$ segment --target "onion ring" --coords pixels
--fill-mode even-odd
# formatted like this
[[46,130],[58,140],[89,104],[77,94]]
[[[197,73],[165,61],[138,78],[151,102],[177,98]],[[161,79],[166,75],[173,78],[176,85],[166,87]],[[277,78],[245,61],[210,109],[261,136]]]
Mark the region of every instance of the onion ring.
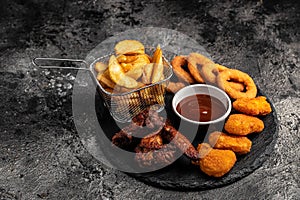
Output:
[[212,83],[216,83],[216,79],[219,72],[217,67],[216,67],[215,63],[208,63],[204,65],[200,68],[200,72],[202,76],[205,80],[206,81]]
[[[200,68],[200,72],[202,76],[205,80],[206,81],[212,83],[217,84],[217,77],[220,71],[221,72],[227,70],[228,70],[228,68],[224,66],[217,64],[208,62]],[[236,82],[228,82],[228,85],[238,91],[242,91],[244,90],[244,86],[242,83]]]
[[242,83],[234,82],[228,82],[228,83],[230,86],[231,87],[236,90],[241,92],[244,91],[245,88],[243,84]]
[[196,53],[190,53],[188,57],[188,68],[190,72],[196,81],[200,83],[205,83],[204,79],[203,78],[200,73],[200,72],[198,68],[200,68],[206,64],[211,63],[213,63],[213,61],[212,61],[206,57],[200,54]]
[[195,81],[193,77],[186,71],[181,67],[187,64],[187,60],[186,56],[176,56],[171,62],[171,63],[173,67],[174,72],[179,79],[190,84],[195,83]]
[[219,72],[220,72],[230,69],[222,65],[216,63],[215,65],[217,68]]
[[[233,88],[238,91],[244,91],[244,85],[242,83],[236,82],[228,82],[229,85]],[[221,72],[230,69],[224,66],[219,64],[215,64],[215,65],[218,70],[218,72]],[[217,75],[216,77],[216,84],[217,82]]]
[[[257,88],[252,78],[247,74],[241,71],[234,69],[229,69],[227,70],[221,71],[217,77],[217,83],[221,88],[225,90],[225,91],[230,97],[234,99],[243,98],[252,98],[256,97],[257,93]],[[245,86],[246,91],[245,92],[241,91],[238,91],[231,86],[231,85],[227,83],[232,80],[236,82],[243,83]]]

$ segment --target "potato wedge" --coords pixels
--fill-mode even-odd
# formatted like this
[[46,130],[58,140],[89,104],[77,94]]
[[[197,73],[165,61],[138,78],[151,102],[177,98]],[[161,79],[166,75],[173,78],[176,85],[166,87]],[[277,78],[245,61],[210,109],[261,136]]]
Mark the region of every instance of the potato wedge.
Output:
[[97,78],[97,79],[104,88],[104,86],[107,87],[112,88],[112,90],[115,86],[115,83],[110,79],[108,70],[106,70],[102,73],[98,73]]
[[120,63],[120,64],[122,67],[124,71],[124,72],[128,72],[129,70],[133,68],[132,63]]
[[105,71],[108,67],[108,65],[102,62],[96,62],[95,64],[95,68],[94,66],[96,72],[101,73]]
[[132,67],[132,69],[130,69],[127,73],[126,71],[125,75],[130,77],[136,80],[141,77],[141,76],[143,72],[143,66],[134,66],[136,67]]
[[142,79],[142,83],[147,84],[151,84],[151,78],[153,69],[154,63],[150,63],[150,64],[145,65],[143,71]]
[[151,82],[154,83],[160,81],[163,73],[164,65],[163,67],[162,51],[160,47],[160,45],[158,45],[153,55],[152,61],[154,64],[152,76],[152,78]]
[[138,59],[138,56],[134,55],[124,55],[122,54],[118,56],[117,59],[119,63],[129,63],[133,62]]
[[138,82],[134,79],[128,76],[126,76],[122,67],[119,63],[114,55],[112,55],[109,60],[108,68],[109,72],[109,75],[112,81],[114,81],[117,85],[126,87],[127,88],[137,88],[138,86]]
[[[150,61],[146,55],[147,54],[143,54],[135,56],[136,58],[133,62],[129,63],[126,63],[126,65],[125,65],[126,67],[130,65],[131,65],[131,68],[127,70],[127,68],[125,69],[126,75],[131,77],[135,79],[136,80],[141,77],[141,76],[143,72],[144,66],[150,63]],[[121,63],[121,65],[124,64],[125,64],[125,63]],[[123,68],[124,70],[124,67]]]
[[161,57],[162,59],[162,51],[160,47],[160,45],[158,45],[154,53],[153,54],[152,59],[152,63],[158,63],[160,59]]
[[[126,72],[127,72],[134,68],[143,66],[149,63],[150,63],[149,57],[145,55],[147,54],[139,54],[141,55],[131,56],[125,56],[127,58],[121,57],[118,60],[120,64],[124,70]],[[120,62],[120,60],[126,61],[124,62]],[[121,55],[123,56],[125,55]],[[129,62],[130,61],[132,62]]]
[[129,54],[127,55],[134,54],[143,54],[145,53],[144,49],[144,45],[140,42],[136,40],[125,40],[118,42],[115,46],[115,52],[117,55],[122,54]]
[[143,54],[136,56],[138,58],[134,61],[130,63],[134,66],[132,67],[139,66],[145,66],[145,65],[150,63],[150,61],[147,55],[146,54]]

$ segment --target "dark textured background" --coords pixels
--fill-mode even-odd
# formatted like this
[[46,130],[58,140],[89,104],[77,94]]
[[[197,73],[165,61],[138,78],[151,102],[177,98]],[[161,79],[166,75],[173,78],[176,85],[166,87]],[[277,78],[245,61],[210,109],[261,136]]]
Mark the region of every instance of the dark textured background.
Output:
[[[297,1],[246,0],[234,1],[220,1],[216,3],[207,0],[193,1],[182,1],[160,0],[151,1],[107,0],[79,1],[62,0],[0,0],[0,114],[0,199],[100,199],[146,199],[171,199],[299,199],[300,193],[299,185],[300,157],[299,139],[300,101],[299,95],[300,83],[299,57],[300,51],[300,33],[299,26],[300,22],[299,5]],[[81,144],[72,120],[71,93],[75,72],[66,73],[54,71],[35,71],[30,63],[34,56],[84,58],[89,51],[104,39],[118,32],[132,28],[132,27],[154,26],[169,28],[183,32],[196,40],[205,47],[215,61],[237,68],[243,65],[247,72],[260,75],[253,78],[274,104],[280,121],[279,136],[273,152],[263,166],[247,177],[235,183],[222,188],[196,192],[179,192],[163,190],[146,185],[120,172],[107,168],[93,158]]]

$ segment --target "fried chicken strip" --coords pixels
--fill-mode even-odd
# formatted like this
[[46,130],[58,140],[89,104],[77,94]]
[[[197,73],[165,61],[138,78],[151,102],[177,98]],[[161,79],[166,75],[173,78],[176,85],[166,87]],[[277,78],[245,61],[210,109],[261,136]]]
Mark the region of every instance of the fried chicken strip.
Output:
[[164,128],[165,131],[162,132],[162,138],[170,142],[173,141],[174,141],[174,143],[184,154],[190,158],[190,159],[195,160],[199,159],[199,154],[189,140],[172,126],[170,125],[165,125]]
[[224,128],[227,132],[231,134],[244,136],[249,134],[257,132],[261,132],[264,128],[264,124],[263,121],[256,117],[250,116],[243,114],[231,114],[225,124]]
[[145,126],[152,129],[156,127],[160,127],[163,126],[164,122],[163,123],[163,118],[159,116],[159,115],[156,111],[148,109],[146,109],[134,117],[133,117],[132,121],[135,125],[143,127],[144,126]]
[[121,130],[121,131],[115,134],[112,138],[112,143],[116,146],[123,149],[127,150],[131,149],[131,148],[133,144],[133,137],[125,132]]
[[259,115],[266,115],[272,112],[272,110],[270,104],[267,102],[266,97],[262,96],[259,96],[255,98],[240,98],[233,102],[233,108],[238,111],[248,115],[254,115],[252,116]]
[[210,176],[217,177],[221,177],[230,171],[234,165],[236,161],[236,156],[234,152],[230,150],[224,150],[214,149],[209,146],[209,144],[203,143],[198,145],[197,149],[204,157],[200,159],[199,164],[201,171]]
[[123,149],[129,150],[130,149],[134,149],[137,144],[138,144],[139,140],[139,138],[141,138],[147,135],[152,132],[159,131],[161,130],[164,124],[161,117],[159,116],[157,112],[150,110],[145,110],[134,117],[129,125],[125,127],[117,133],[112,137],[112,143],[117,146]]
[[135,151],[136,153],[135,158],[138,163],[140,167],[148,167],[152,168],[163,167],[168,165],[175,161],[175,159],[174,155],[176,151],[176,147],[173,146],[175,145],[165,145],[163,144],[163,140],[160,134],[162,132],[160,131],[152,133],[141,139],[141,141],[137,147],[136,146]]
[[135,151],[136,153],[135,158],[138,163],[140,167],[154,168],[158,169],[159,167],[163,167],[169,165],[174,162],[175,159],[174,156],[176,152],[176,148],[172,145],[167,144],[169,145],[164,145],[159,149],[154,150],[152,149],[145,148],[139,147],[141,146],[136,147]]
[[146,148],[150,150],[161,149],[163,145],[163,141],[161,136],[160,134],[161,130],[158,131],[153,133],[152,133],[141,139],[139,146],[139,147],[144,148]]
[[230,150],[234,151],[236,153],[241,154],[245,154],[249,152],[251,152],[250,151],[252,144],[251,140],[244,136],[240,136],[230,135],[220,132],[216,131],[209,135],[209,144],[215,148],[217,149]]

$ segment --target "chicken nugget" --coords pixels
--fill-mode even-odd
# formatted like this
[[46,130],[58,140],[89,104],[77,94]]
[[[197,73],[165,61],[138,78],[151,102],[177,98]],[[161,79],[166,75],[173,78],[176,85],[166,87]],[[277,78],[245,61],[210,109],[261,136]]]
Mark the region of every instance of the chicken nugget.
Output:
[[199,153],[200,158],[201,158],[205,157],[212,148],[210,145],[211,144],[205,143],[200,143],[202,144],[198,144],[197,149],[197,150]]
[[262,96],[259,96],[255,98],[240,98],[233,102],[233,108],[236,110],[245,114],[252,115],[266,115],[270,113],[271,113],[272,110],[270,104],[267,102],[266,97]]
[[251,140],[244,136],[238,136],[230,135],[220,132],[216,131],[212,133],[211,133],[209,137],[209,142],[211,146],[218,149],[231,150],[239,154],[245,154],[249,152],[251,152],[250,151],[252,144]]
[[250,116],[243,114],[231,114],[225,124],[224,128],[228,133],[236,135],[240,135],[244,136],[249,134],[257,132],[261,132],[264,128],[264,124],[263,121],[256,117]]
[[203,147],[206,154],[204,158],[200,159],[199,163],[200,167],[201,170],[206,174],[210,176],[216,177],[220,177],[224,175],[230,171],[234,165],[237,159],[235,154],[233,151],[229,150],[211,149],[207,148],[207,145]]
[[200,158],[199,160],[192,160],[192,162],[191,163],[195,165],[200,165],[200,159],[202,158],[204,158],[209,152],[210,150],[211,152],[212,146],[211,148],[210,144],[206,143],[200,143],[199,145],[198,143],[197,149]]

